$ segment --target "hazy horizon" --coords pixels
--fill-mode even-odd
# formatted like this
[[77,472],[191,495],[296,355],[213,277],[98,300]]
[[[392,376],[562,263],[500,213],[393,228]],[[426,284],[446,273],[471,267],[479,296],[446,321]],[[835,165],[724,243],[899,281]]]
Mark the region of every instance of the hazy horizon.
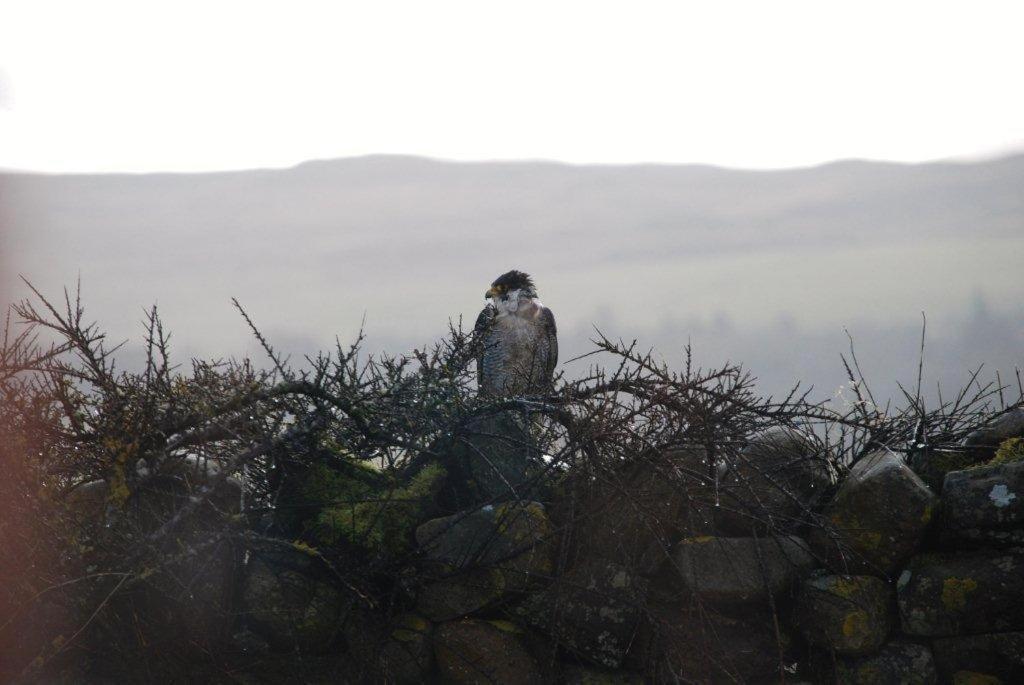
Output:
[[[28,294],[12,271],[21,272],[52,297],[81,275],[87,311],[117,339],[141,340],[142,310],[158,302],[180,360],[260,353],[229,299],[237,296],[274,344],[297,356],[353,339],[365,316],[368,351],[405,352],[443,335],[450,317],[472,325],[491,279],[512,267],[531,272],[559,324],[563,360],[585,351],[595,326],[611,337],[635,338],[676,362],[688,340],[693,343],[696,363],[744,362],[774,394],[802,379],[828,398],[845,382],[839,356],[848,346],[845,328],[855,337],[862,364],[883,397],[898,393],[895,380],[915,380],[922,311],[929,317],[925,372],[949,388],[966,378],[966,370],[986,361],[1009,380],[1024,351],[1024,283],[1018,266],[1024,250],[1024,154],[980,162],[905,164],[853,161],[780,171],[741,171],[694,165],[575,165],[529,162],[445,162],[405,156],[377,156],[307,162],[291,169],[194,174],[90,175],[0,174],[0,247],[9,264],[0,286],[17,299]],[[587,362],[576,362],[566,373],[579,373]]]
[[64,171],[0,166],[0,173],[14,175],[49,176],[177,176],[215,175],[245,172],[286,171],[321,163],[373,159],[405,159],[432,163],[474,165],[488,164],[511,165],[543,165],[588,168],[622,168],[655,167],[690,168],[756,173],[803,171],[850,163],[881,164],[904,166],[976,164],[1024,155],[1024,141],[1016,141],[995,146],[989,149],[960,154],[915,160],[879,157],[846,156],[799,164],[771,166],[741,166],[702,161],[674,162],[670,161],[598,162],[583,162],[541,157],[520,157],[465,159],[435,155],[377,152],[336,157],[315,157],[278,165],[230,167],[206,170],[186,170],[158,169],[137,171],[127,170],[98,171],[94,170]]

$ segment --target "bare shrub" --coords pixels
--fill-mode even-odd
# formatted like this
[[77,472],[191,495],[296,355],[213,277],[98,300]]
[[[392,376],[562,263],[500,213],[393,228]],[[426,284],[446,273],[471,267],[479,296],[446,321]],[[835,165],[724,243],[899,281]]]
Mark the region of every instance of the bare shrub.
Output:
[[[385,624],[411,607],[423,566],[414,528],[428,518],[479,509],[506,500],[535,499],[548,503],[558,562],[543,583],[573,567],[583,555],[597,555],[656,580],[677,541],[730,526],[756,535],[789,534],[827,525],[816,512],[852,463],[881,444],[913,456],[936,447],[956,448],[965,434],[1008,405],[1001,384],[982,386],[974,372],[964,390],[926,412],[917,388],[900,408],[877,406],[852,356],[849,405],[813,401],[797,385],[785,398],[760,397],[753,378],[740,367],[696,368],[689,348],[678,372],[636,344],[597,337],[594,353],[609,361],[577,379],[558,378],[550,394],[536,397],[479,398],[475,391],[473,361],[479,343],[454,325],[444,340],[405,356],[363,356],[359,340],[294,365],[277,353],[239,306],[270,361],[263,368],[247,360],[197,361],[179,368],[171,360],[169,338],[154,307],[145,318],[146,361],[140,370],[117,369],[115,350],[85,314],[77,291],[55,305],[33,288],[36,298],[13,307],[0,352],[0,497],[5,511],[0,521],[0,641],[6,650],[0,677],[34,679],[44,674],[100,672],[134,678],[207,669],[217,675],[259,664],[232,637],[246,626],[235,586],[221,587],[255,550],[285,548],[308,558],[310,567],[343,596],[337,641],[356,647],[343,626],[369,614]],[[771,440],[799,439],[802,448],[772,459]],[[492,460],[507,451],[521,456],[522,469],[510,471]],[[807,469],[823,476],[813,494],[805,490]],[[519,430],[494,429],[496,416],[508,419]],[[686,616],[704,616],[705,607],[688,606]],[[656,632],[664,617],[650,614],[648,624]]]

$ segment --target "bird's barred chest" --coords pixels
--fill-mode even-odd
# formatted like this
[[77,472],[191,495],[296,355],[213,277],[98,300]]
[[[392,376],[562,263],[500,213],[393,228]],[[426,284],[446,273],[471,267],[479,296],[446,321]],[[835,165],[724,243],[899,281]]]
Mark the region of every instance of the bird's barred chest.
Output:
[[544,337],[540,324],[534,317],[526,318],[515,315],[497,316],[493,323],[488,342],[498,348],[502,348],[503,356],[519,358],[534,354],[537,343]]
[[548,342],[542,325],[534,311],[499,315],[495,317],[486,341],[487,349],[483,361],[485,369],[497,388],[506,392],[522,389],[541,381],[548,354]]

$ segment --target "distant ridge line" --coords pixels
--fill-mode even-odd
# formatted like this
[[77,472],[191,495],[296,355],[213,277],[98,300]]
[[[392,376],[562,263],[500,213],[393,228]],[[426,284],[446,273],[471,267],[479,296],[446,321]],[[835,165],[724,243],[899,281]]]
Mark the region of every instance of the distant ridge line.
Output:
[[701,171],[746,174],[762,174],[800,172],[847,166],[879,166],[900,168],[955,166],[982,166],[1024,159],[1024,150],[981,157],[959,158],[947,158],[917,162],[863,158],[844,158],[813,164],[787,167],[765,168],[734,167],[704,163],[669,162],[579,163],[539,158],[463,160],[412,154],[380,153],[342,157],[307,159],[289,166],[273,167],[259,167],[204,171],[124,171],[92,172],[88,171],[56,172],[0,167],[0,176],[73,177],[89,176],[96,177],[144,177],[213,176],[253,173],[275,173],[346,164],[389,163],[420,164],[424,166],[475,167],[535,167],[587,170],[607,170],[648,169]]

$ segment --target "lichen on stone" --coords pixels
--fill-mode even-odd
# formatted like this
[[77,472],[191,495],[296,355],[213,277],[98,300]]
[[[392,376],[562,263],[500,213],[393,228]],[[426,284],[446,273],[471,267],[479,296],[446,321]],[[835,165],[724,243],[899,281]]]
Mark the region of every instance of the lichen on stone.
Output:
[[319,552],[315,548],[304,542],[299,540],[292,541],[292,547],[296,550],[304,554],[315,557],[319,556]]
[[851,512],[840,513],[836,512],[830,518],[831,522],[836,529],[842,532],[853,545],[861,550],[874,550],[879,548],[882,538],[882,533],[871,529],[861,521],[858,517]]
[[519,634],[523,632],[523,629],[517,625],[509,621],[500,619],[492,619],[487,621],[491,625],[506,633]]
[[430,631],[430,623],[427,619],[415,614],[402,614],[394,621],[394,628],[391,634],[392,637],[400,642],[409,642],[427,635]]
[[857,582],[851,578],[845,577],[836,577],[828,590],[829,592],[845,599],[852,599],[860,588]]
[[848,638],[854,638],[867,632],[869,620],[867,613],[860,610],[856,610],[847,614],[843,622],[842,629],[843,635]]
[[923,513],[922,511],[921,521],[926,524],[930,522],[933,516],[934,512],[934,505],[930,503],[925,506]]
[[971,671],[962,670],[956,672],[953,676],[952,685],[1003,685],[1003,680],[995,676]]
[[993,486],[989,494],[989,498],[996,507],[1003,508],[1011,505],[1013,500],[1018,496],[1011,491],[1005,483],[1000,483]]
[[709,542],[713,541],[716,537],[709,535],[703,535],[699,536],[686,538],[680,541],[680,544],[700,544]]
[[944,581],[941,597],[943,605],[950,611],[957,611],[966,608],[968,594],[977,589],[977,582],[970,578],[959,578],[951,577]]

